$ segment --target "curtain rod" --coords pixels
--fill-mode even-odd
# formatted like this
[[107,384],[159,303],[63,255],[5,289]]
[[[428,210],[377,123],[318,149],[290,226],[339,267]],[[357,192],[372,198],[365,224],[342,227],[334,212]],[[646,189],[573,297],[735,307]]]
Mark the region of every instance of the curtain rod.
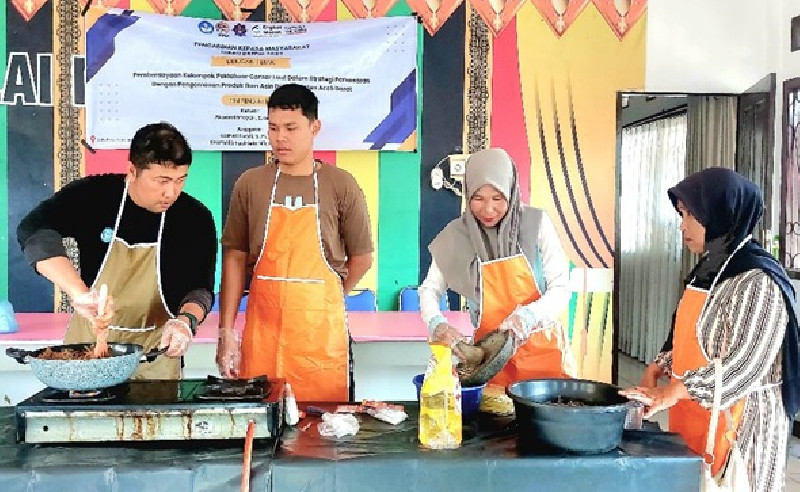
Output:
[[687,113],[687,105],[685,104],[673,108],[667,109],[624,125],[622,128],[626,128],[651,123],[655,121]]

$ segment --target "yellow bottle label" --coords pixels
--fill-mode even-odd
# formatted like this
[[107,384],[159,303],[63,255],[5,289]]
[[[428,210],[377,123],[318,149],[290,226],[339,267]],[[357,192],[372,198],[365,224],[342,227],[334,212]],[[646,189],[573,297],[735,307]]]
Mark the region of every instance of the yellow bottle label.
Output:
[[426,371],[420,397],[419,439],[423,446],[435,449],[449,449],[459,447],[462,439],[461,394],[460,384],[452,364],[450,347],[439,344],[431,344],[433,355]]

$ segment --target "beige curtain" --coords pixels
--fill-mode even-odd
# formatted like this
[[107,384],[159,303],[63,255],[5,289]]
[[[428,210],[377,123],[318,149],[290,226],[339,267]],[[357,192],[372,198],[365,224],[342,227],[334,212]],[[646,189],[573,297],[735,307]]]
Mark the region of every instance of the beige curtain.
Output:
[[[723,167],[735,170],[736,141],[737,131],[737,106],[738,100],[736,96],[689,96],[687,108],[687,130],[685,176],[709,167]],[[684,249],[681,272],[681,277],[683,280],[698,260],[699,256]]]
[[650,363],[660,350],[668,335],[679,293],[682,243],[677,215],[666,194],[667,189],[684,177],[687,118],[685,114],[623,129],[621,142],[620,233],[619,328],[619,347],[624,353]]

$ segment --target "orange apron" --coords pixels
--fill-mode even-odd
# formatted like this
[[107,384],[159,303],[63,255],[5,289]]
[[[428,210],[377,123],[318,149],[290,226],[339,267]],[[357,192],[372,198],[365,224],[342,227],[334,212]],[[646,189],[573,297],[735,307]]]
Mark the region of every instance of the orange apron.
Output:
[[[741,398],[726,412],[720,412],[716,433],[713,457],[705,456],[707,436],[711,419],[711,411],[704,408],[694,400],[681,400],[669,410],[669,430],[680,434],[692,451],[705,457],[707,461],[712,463],[712,473],[716,476],[725,463],[743,414],[745,398]],[[695,370],[706,365],[710,362],[704,353],[697,335],[697,325],[709,292],[688,285],[678,305],[674,328],[672,369],[674,381],[676,375],[683,376],[688,370]],[[730,415],[730,422],[725,416]]]
[[[514,256],[480,263],[481,295],[480,322],[474,337],[478,341],[495,330],[514,310],[518,305],[526,305],[539,299],[541,295],[528,260],[522,253]],[[513,382],[525,379],[570,378],[565,369],[566,359],[562,350],[563,341],[560,324],[557,323],[550,327],[532,334],[526,343],[519,348],[508,363],[488,384],[504,387]]]
[[245,316],[245,325],[242,343],[241,377],[248,378],[264,375],[286,379],[291,385],[298,401],[347,401],[349,397],[349,337],[345,320],[343,287],[339,275],[329,266],[323,252],[318,213],[318,187],[316,170],[313,175],[316,204],[293,206],[275,204],[275,192],[281,171],[277,171],[268,210],[264,243],[253,273]]

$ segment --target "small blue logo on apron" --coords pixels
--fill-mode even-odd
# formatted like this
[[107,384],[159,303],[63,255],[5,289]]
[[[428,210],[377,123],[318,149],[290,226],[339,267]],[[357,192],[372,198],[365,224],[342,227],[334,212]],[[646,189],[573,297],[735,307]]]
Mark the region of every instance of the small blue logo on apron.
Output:
[[112,239],[113,235],[113,230],[111,227],[107,227],[105,228],[104,228],[100,235],[100,238],[102,242],[106,243],[110,243]]

